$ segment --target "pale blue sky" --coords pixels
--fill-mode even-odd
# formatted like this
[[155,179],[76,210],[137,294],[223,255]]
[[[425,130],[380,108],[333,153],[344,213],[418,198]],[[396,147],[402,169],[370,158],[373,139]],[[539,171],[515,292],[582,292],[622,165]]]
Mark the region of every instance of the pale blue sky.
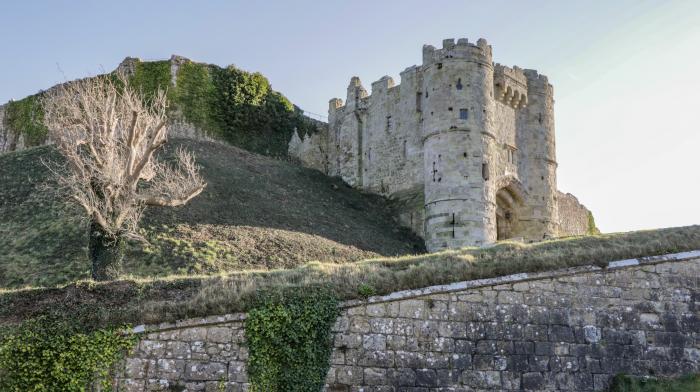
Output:
[[700,223],[700,5],[700,1],[446,1],[442,0],[354,1],[131,1],[26,0],[0,3],[0,102],[34,93],[66,78],[71,79],[112,69],[126,56],[165,60],[173,53],[218,65],[235,64],[244,69],[263,72],[277,89],[308,111],[325,114],[330,97],[342,97],[351,75],[359,76],[367,87],[386,73],[398,80],[399,71],[421,61],[421,48],[424,42],[439,46],[443,38],[486,38],[493,47],[495,62],[540,70],[554,83],[559,189],[573,193],[592,210],[602,231],[621,231]]

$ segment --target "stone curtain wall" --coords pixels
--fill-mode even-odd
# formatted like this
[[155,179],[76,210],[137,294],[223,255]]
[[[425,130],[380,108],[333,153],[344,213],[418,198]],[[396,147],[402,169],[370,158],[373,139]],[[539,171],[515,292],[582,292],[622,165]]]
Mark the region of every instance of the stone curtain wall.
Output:
[[588,234],[589,226],[589,216],[590,212],[585,206],[581,204],[575,196],[569,193],[564,193],[557,191],[557,204],[559,220],[559,235],[564,236],[583,235]]
[[[700,251],[651,259],[614,262],[605,270],[589,267],[533,275],[521,274],[495,279],[467,282],[397,293],[370,299],[370,303],[357,301],[348,303],[334,329],[334,346],[326,391],[401,391],[405,392],[515,390],[605,390],[612,376],[618,373],[669,376],[700,371],[700,314],[697,305],[700,300]],[[239,314],[151,327],[134,354],[126,361],[118,383],[120,391],[164,390],[211,391],[243,391],[249,389],[245,365],[247,357],[244,334],[244,315]]]

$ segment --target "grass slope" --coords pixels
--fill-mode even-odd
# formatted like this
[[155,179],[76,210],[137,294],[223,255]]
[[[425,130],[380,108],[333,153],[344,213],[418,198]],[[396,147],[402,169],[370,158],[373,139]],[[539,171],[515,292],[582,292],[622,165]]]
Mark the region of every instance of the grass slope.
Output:
[[[339,180],[329,178],[318,172],[221,144],[182,139],[170,141],[164,158],[179,146],[193,150],[209,184],[204,193],[184,207],[147,210],[143,220],[144,234],[151,245],[131,244],[124,269],[135,277],[152,277],[176,274],[206,274],[248,269],[289,268],[309,261],[346,262],[384,255],[400,255],[423,250],[417,238],[396,227],[386,200],[351,189]],[[23,151],[0,155],[0,287],[53,286],[89,277],[89,265],[86,254],[86,226],[78,209],[52,190],[53,183],[43,161],[57,160],[58,156],[51,147],[39,147]]]
[[562,268],[605,263],[615,260],[665,254],[700,249],[700,225],[679,228],[567,238],[530,244],[504,242],[488,248],[469,248],[424,255],[369,260],[353,263],[311,263],[291,269],[266,271],[243,271],[216,276],[182,277],[177,276],[159,279],[129,280],[100,283],[89,281],[78,282],[61,288],[12,290],[0,293],[0,324],[11,324],[42,314],[54,312],[86,325],[114,325],[122,323],[154,323],[248,310],[261,290],[303,290],[308,287],[327,286],[342,299],[360,298],[368,294],[385,294],[395,291],[524,272],[537,272]]

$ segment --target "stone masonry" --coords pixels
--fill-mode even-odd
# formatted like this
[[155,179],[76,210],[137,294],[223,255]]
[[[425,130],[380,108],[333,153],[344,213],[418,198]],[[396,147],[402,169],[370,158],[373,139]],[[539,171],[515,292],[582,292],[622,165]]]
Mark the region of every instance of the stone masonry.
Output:
[[329,130],[320,136],[296,137],[290,141],[289,153],[305,165],[342,178],[350,185],[399,200],[401,204],[400,223],[411,228],[424,238],[429,251],[491,243],[499,239],[517,238],[529,241],[574,234],[587,228],[560,224],[557,195],[553,89],[547,78],[534,70],[507,67],[493,62],[491,47],[483,38],[474,43],[464,39],[444,39],[441,50],[425,44],[422,64],[401,71],[401,83],[397,84],[387,75],[372,84],[370,95],[356,76],[351,79],[345,101],[334,97],[329,104]]
[[[334,347],[326,392],[373,392],[548,391],[603,391],[614,374],[673,376],[700,371],[700,251],[646,259],[612,262],[604,269],[592,266],[537,274],[518,274],[500,278],[458,283],[396,293],[363,301],[348,301],[334,328]],[[137,349],[123,364],[116,382],[120,391],[246,391],[249,387],[246,371],[247,348],[245,344],[244,313],[138,328],[146,331]]]

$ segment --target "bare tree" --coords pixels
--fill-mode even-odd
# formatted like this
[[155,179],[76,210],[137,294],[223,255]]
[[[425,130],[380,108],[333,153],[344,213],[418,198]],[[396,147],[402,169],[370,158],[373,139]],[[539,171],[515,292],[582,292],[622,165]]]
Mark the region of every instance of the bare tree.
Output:
[[60,184],[85,211],[89,219],[89,254],[92,264],[92,277],[97,280],[113,279],[119,274],[123,257],[125,241],[129,238],[140,238],[136,231],[145,206],[182,206],[202,192],[206,185],[192,154],[181,149],[176,152],[176,164],[170,165],[158,161],[154,155],[167,141],[167,100],[164,92],[160,91],[147,100],[130,85],[127,77],[120,75],[116,78],[105,75],[64,84],[48,92],[43,102],[45,113],[45,123],[49,130],[49,136],[65,160],[65,167],[55,171]]

